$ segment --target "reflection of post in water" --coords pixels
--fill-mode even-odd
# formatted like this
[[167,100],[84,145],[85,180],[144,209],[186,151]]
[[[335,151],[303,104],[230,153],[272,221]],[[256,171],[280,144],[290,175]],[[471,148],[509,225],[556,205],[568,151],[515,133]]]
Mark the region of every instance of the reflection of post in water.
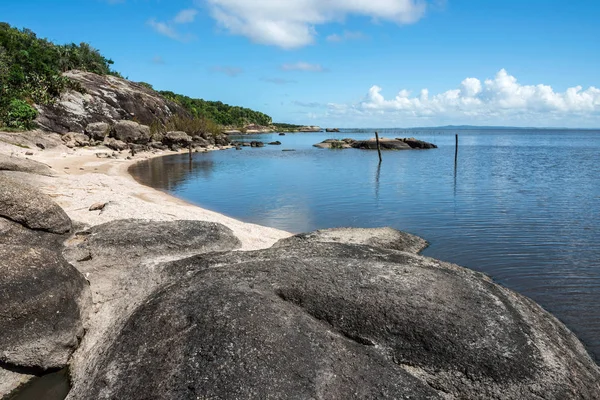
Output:
[[379,195],[380,179],[381,166],[381,162],[379,162],[377,167],[375,179],[375,193],[376,199],[379,199]]

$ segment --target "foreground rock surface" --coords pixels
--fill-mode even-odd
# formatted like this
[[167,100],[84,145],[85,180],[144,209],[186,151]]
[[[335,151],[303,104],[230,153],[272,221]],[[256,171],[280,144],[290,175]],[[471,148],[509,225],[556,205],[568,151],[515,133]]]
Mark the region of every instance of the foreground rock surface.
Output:
[[37,229],[60,234],[71,231],[72,224],[70,219],[61,207],[56,204],[50,197],[42,193],[34,187],[21,182],[0,173],[0,216],[10,219],[32,229]]
[[36,161],[20,157],[13,157],[0,153],[0,171],[14,171],[31,173],[40,175],[51,176],[55,175],[51,168],[46,165]]
[[44,370],[51,368],[61,368],[66,365],[69,357],[77,347],[84,332],[83,323],[89,304],[90,297],[89,288],[83,276],[57,253],[47,249],[25,246],[3,245],[0,248],[0,303],[2,307],[0,314],[0,362],[12,366]]
[[[210,254],[164,264],[161,269],[172,277],[172,282],[150,296],[118,330],[107,349],[90,364],[85,380],[78,380],[69,399],[202,398],[253,398],[344,399],[348,398],[479,399],[596,399],[600,389],[600,372],[577,339],[558,321],[532,301],[495,284],[481,274],[457,266],[409,253],[368,246],[294,239],[270,249],[244,253]],[[332,231],[313,235],[329,240]],[[353,239],[362,235],[344,234]],[[412,252],[420,246],[408,245]]]

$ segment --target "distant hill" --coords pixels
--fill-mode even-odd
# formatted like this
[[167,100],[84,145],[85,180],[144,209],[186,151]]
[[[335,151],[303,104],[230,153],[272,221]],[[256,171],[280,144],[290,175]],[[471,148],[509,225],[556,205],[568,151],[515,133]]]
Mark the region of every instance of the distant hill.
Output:
[[[90,78],[96,81],[102,81],[101,76],[123,77],[111,67],[114,62],[86,43],[58,45],[39,37],[29,29],[18,30],[7,23],[0,23],[0,127],[19,129],[30,129],[34,127],[39,110],[52,109],[52,113],[60,111],[56,106],[62,96],[68,91],[86,94],[86,83],[73,78],[74,74],[70,72],[96,74],[99,78]],[[150,98],[163,97],[152,103],[176,103],[179,107],[167,107],[182,117],[206,121],[205,125],[240,126],[251,124],[269,126],[272,121],[271,117],[263,113],[246,108],[228,105],[218,101],[209,101],[197,99],[167,91],[158,92],[153,90],[150,84],[141,82],[137,84],[139,89],[147,88],[143,95]],[[160,115],[154,123],[165,124],[165,116]],[[122,105],[112,107],[118,110],[129,108]],[[82,117],[78,124],[94,118]],[[123,119],[131,118],[131,115],[122,115]]]

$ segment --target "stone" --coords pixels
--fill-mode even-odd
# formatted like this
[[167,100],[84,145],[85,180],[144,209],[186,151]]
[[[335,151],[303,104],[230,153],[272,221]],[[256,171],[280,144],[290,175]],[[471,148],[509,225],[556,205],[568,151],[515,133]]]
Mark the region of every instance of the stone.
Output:
[[128,144],[120,140],[118,140],[114,138],[106,137],[103,143],[104,145],[105,146],[112,150],[119,151],[125,150],[129,148]]
[[295,244],[303,244],[319,242],[324,243],[340,243],[366,245],[387,249],[407,252],[416,254],[420,252],[428,246],[428,242],[417,236],[388,227],[381,228],[336,228],[319,230],[309,233],[300,234],[283,239],[275,243],[273,247],[283,247]]
[[0,362],[5,365],[42,370],[65,367],[69,357],[77,347],[84,333],[83,321],[86,317],[90,301],[89,288],[83,276],[72,266],[65,261],[57,252],[37,247],[4,245],[0,247],[0,303],[2,307],[0,314]]
[[409,145],[411,148],[416,149],[433,149],[438,147],[435,144],[415,139],[416,138],[396,138],[396,140],[399,140]]
[[[380,138],[380,148],[383,150],[407,150],[412,148],[409,145],[400,140],[385,138]],[[377,150],[377,143],[375,138],[366,140],[356,141],[352,144],[352,148],[364,149]]]
[[72,148],[82,146],[88,146],[90,143],[90,139],[87,135],[80,133],[74,132],[70,132],[62,135],[62,139],[66,146]]
[[279,141],[276,141],[268,143],[270,145],[279,145],[283,144]]
[[[206,254],[168,263],[158,268],[172,276],[170,283],[152,294],[117,331],[114,339],[87,371],[86,378],[75,382],[72,398],[299,398],[525,399],[596,399],[600,389],[600,370],[573,334],[559,321],[530,300],[496,284],[482,274],[461,267],[406,252],[356,244],[298,241],[261,251]],[[365,235],[361,234],[343,234],[352,241]]]
[[162,143],[168,146],[172,146],[175,145],[183,147],[187,147],[192,143],[192,139],[187,133],[180,131],[171,131],[167,132],[163,138]]
[[89,124],[85,128],[85,133],[93,139],[98,141],[102,141],[110,134],[111,128],[109,124],[105,122],[98,122]]
[[111,136],[120,141],[127,143],[147,144],[151,139],[150,127],[143,125],[133,121],[123,120],[115,123],[113,127],[112,126]]
[[46,148],[44,144],[42,143],[36,143],[36,146],[42,150],[44,150]]
[[191,115],[179,105],[166,99],[157,92],[135,82],[109,75],[99,75],[89,72],[72,70],[62,74],[67,78],[83,87],[83,92],[69,89],[62,93],[58,99],[52,104],[44,105],[38,105],[39,114],[36,122],[42,129],[52,132],[66,133],[71,131],[82,132],[87,128],[89,124],[101,122],[111,125],[124,119],[130,119],[133,115],[140,124],[149,126],[155,123],[165,124],[174,115],[187,116]]
[[55,174],[51,168],[47,165],[36,161],[23,158],[19,157],[10,156],[0,153],[0,171],[14,171],[25,172],[39,175],[50,176],[54,176]]
[[71,220],[60,206],[54,202],[51,198],[32,186],[16,180],[4,175],[0,175],[0,216],[4,217],[19,223],[31,229],[35,229],[62,234],[70,231],[72,226]]
[[282,132],[277,135],[281,136],[285,136],[285,133]]
[[256,148],[264,147],[264,142],[258,141],[251,141],[250,144],[251,147],[258,147]]
[[9,245],[22,245],[26,243],[34,244],[37,246],[55,250],[62,247],[62,243],[67,239],[68,234],[58,234],[37,230],[31,230],[18,223],[5,218],[0,217],[0,246]]
[[202,136],[194,136],[192,139],[192,144],[194,145],[192,146],[205,148],[212,144],[210,142],[210,141],[201,137]]

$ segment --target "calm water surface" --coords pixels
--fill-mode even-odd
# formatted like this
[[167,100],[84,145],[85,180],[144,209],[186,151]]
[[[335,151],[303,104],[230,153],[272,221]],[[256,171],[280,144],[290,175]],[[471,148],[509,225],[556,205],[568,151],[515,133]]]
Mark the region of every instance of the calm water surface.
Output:
[[[322,150],[311,146],[330,137],[368,138],[373,134],[350,130],[339,134],[313,133],[243,137],[243,140],[281,141],[283,145],[195,154],[191,163],[187,155],[157,158],[137,165],[131,171],[142,183],[165,190],[191,202],[242,220],[298,233],[317,229],[343,226],[364,227],[389,226],[421,236],[432,244],[422,254],[462,265],[486,273],[502,284],[532,298],[561,319],[583,340],[591,354],[600,362],[600,131],[530,130],[436,130],[404,131],[383,132],[384,137],[412,136],[438,144],[436,150],[383,152],[383,163],[379,166],[376,152],[361,150]],[[460,134],[458,164],[454,164],[454,133]],[[296,149],[292,153],[281,149]]]

